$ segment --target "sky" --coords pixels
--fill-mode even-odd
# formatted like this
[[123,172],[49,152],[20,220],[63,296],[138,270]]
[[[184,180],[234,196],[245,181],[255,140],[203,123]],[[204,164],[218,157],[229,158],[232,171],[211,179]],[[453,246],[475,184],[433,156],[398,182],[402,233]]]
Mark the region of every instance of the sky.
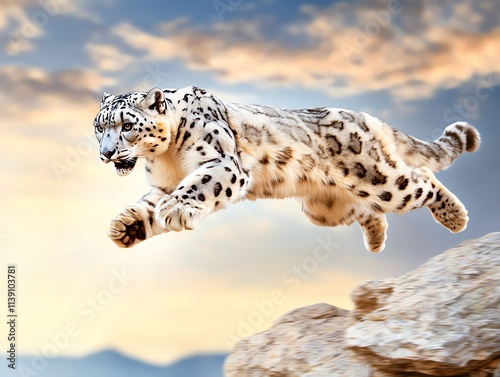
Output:
[[[6,306],[7,265],[17,265],[18,353],[49,358],[60,355],[80,356],[108,348],[148,362],[162,364],[193,353],[229,352],[239,338],[267,329],[277,317],[296,307],[322,302],[351,309],[350,293],[360,282],[404,274],[441,252],[465,240],[499,230],[500,141],[500,2],[484,0],[400,1],[318,1],[240,0],[186,1],[1,0],[0,9],[0,90],[1,122],[0,305]],[[448,169],[436,175],[468,207],[470,220],[467,230],[455,235],[436,223],[425,208],[403,215],[389,215],[388,241],[382,254],[366,252],[358,225],[333,229],[312,226],[294,199],[240,203],[206,218],[195,230],[161,235],[125,251],[116,247],[105,235],[106,224],[127,204],[132,204],[147,192],[142,168],[125,177],[117,177],[112,166],[100,163],[92,122],[104,90],[117,94],[132,90],[191,86],[201,86],[226,101],[263,104],[289,108],[329,106],[365,111],[422,140],[435,140],[447,125],[459,120],[476,125],[482,136],[482,146],[476,153],[463,155]],[[7,324],[0,320],[0,346],[6,350]]]

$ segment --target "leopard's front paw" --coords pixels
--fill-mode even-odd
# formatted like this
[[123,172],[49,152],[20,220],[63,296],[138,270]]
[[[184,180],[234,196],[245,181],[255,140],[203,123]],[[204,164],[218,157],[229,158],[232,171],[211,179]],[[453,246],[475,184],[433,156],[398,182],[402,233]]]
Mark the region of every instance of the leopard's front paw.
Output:
[[110,239],[119,247],[126,248],[130,247],[146,239],[146,230],[144,222],[141,217],[140,213],[132,207],[127,208],[111,221],[107,229],[107,233]]
[[155,210],[155,215],[157,223],[166,230],[171,231],[175,231],[190,230],[197,226],[206,215],[202,209],[193,207],[191,204],[182,202],[177,199],[170,196],[166,196],[157,203]]

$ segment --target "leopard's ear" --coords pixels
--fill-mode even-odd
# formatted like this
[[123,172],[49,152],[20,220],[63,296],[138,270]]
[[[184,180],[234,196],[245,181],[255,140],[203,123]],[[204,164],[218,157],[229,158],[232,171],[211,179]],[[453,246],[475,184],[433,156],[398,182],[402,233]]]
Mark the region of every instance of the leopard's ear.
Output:
[[162,90],[158,88],[154,88],[149,91],[144,99],[139,103],[139,106],[144,109],[155,110],[160,114],[164,114],[166,106],[165,102],[165,98],[164,94]]
[[109,93],[105,91],[103,94],[101,101],[100,109],[102,109],[111,101],[116,97],[110,93]]

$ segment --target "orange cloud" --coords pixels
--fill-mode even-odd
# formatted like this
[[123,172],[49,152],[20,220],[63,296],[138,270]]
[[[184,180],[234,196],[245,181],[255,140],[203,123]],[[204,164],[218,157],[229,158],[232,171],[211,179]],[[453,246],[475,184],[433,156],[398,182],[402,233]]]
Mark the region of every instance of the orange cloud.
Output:
[[[297,85],[310,89],[324,91],[334,97],[378,91],[388,91],[396,98],[402,100],[429,97],[438,89],[455,87],[477,76],[500,72],[496,57],[500,44],[500,28],[492,25],[488,15],[500,11],[499,3],[480,5],[463,2],[446,2],[442,4],[426,3],[425,7],[404,2],[393,8],[382,5],[355,5],[341,3],[322,9],[306,6],[301,9],[308,19],[285,26],[292,44],[265,38],[259,30],[259,23],[241,22],[217,24],[209,30],[188,28],[185,22],[170,22],[161,27],[163,33],[159,35],[150,34],[130,24],[120,24],[114,28],[114,33],[130,46],[145,51],[150,59],[162,60],[181,59],[189,69],[210,71],[227,83],[258,83],[262,85],[292,86]],[[293,46],[294,40],[300,40],[299,46]]]

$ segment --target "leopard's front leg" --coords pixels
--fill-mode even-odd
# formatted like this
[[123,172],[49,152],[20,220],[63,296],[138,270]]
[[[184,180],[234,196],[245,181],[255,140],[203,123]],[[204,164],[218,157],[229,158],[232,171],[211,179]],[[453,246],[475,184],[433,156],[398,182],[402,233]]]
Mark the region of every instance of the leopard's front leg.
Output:
[[142,197],[135,205],[126,206],[120,214],[111,221],[107,229],[107,233],[110,239],[119,247],[128,248],[153,236],[167,231],[155,222],[154,213],[155,207],[158,202],[166,193],[159,188],[153,188],[150,192]]
[[237,153],[235,138],[232,134],[227,123],[223,121],[210,121],[197,124],[198,128],[190,129],[189,134],[195,134],[193,143],[188,138],[178,152],[181,163],[186,169],[188,173],[173,192],[159,200],[156,206],[155,215],[157,223],[166,230],[180,231],[186,229],[192,229],[199,224],[201,220],[211,213],[224,208],[241,198],[248,186],[249,176],[244,169]]
[[225,157],[204,164],[183,180],[175,191],[159,200],[156,206],[155,213],[157,223],[167,231],[175,231],[190,230],[197,226],[208,214],[224,208],[240,199],[243,191],[247,187],[248,176],[239,170],[240,166],[235,158]]

